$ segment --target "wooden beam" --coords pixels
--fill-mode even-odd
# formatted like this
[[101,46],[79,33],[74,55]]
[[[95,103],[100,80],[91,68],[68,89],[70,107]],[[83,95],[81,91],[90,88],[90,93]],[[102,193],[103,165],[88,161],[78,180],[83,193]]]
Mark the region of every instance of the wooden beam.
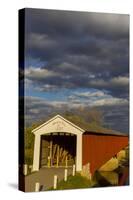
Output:
[[50,144],[50,164],[52,167],[52,149],[53,141],[51,139]]
[[56,144],[54,145],[53,146],[53,157],[54,159],[55,155],[57,148],[57,144]]
[[61,158],[62,157],[63,147],[61,147],[60,150],[59,157]]
[[57,163],[56,161],[56,167],[60,166],[59,165],[59,146],[58,144],[57,151],[57,161],[56,159]]
[[68,156],[66,156],[65,166],[67,169],[68,165]]

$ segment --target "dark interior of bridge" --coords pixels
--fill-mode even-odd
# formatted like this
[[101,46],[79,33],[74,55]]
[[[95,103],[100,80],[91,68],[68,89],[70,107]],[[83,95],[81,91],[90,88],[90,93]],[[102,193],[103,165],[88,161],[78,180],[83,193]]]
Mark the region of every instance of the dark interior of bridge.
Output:
[[76,153],[76,136],[71,134],[61,133],[53,133],[55,134],[46,135],[42,135],[41,138],[40,157],[40,167],[68,167],[73,165],[74,163],[75,165]]

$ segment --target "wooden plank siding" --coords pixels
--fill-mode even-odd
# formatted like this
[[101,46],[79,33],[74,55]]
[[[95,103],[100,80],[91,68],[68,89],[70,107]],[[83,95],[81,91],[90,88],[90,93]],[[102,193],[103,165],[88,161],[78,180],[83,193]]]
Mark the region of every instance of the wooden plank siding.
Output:
[[83,135],[83,144],[82,159],[83,165],[87,164],[89,161],[90,165],[90,171],[92,175],[93,175],[95,171],[101,167],[101,166],[118,153],[121,149],[125,148],[128,144],[128,136],[109,135],[93,134],[89,133],[89,134]]

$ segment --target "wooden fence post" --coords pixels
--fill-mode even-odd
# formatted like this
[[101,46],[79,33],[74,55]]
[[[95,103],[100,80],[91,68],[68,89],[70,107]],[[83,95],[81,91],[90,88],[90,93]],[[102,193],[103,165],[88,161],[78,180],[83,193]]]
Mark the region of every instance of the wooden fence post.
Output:
[[40,184],[41,183],[37,182],[35,184],[35,192],[39,192],[40,188]]
[[26,175],[28,174],[28,166],[29,165],[25,164],[23,166],[23,174]]
[[53,186],[55,190],[57,187],[57,175],[54,175],[54,186]]
[[64,181],[67,181],[68,169],[65,169],[64,174]]
[[76,168],[74,163],[73,168],[72,175],[75,176],[75,170]]
[[50,167],[50,156],[48,156],[48,161],[47,166]]

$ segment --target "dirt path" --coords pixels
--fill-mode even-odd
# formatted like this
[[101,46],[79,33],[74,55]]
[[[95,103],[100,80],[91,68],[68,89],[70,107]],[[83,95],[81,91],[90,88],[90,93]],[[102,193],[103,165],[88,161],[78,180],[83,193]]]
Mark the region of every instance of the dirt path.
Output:
[[[66,168],[43,168],[39,170],[39,171],[27,176],[26,175],[25,182],[25,191],[27,192],[31,192],[35,191],[35,183],[38,182],[40,183],[40,190],[42,191],[46,190],[54,185],[53,184],[54,175],[57,175],[58,177],[58,181],[62,180],[64,177],[64,169]],[[68,175],[72,174],[72,168],[68,168]]]

